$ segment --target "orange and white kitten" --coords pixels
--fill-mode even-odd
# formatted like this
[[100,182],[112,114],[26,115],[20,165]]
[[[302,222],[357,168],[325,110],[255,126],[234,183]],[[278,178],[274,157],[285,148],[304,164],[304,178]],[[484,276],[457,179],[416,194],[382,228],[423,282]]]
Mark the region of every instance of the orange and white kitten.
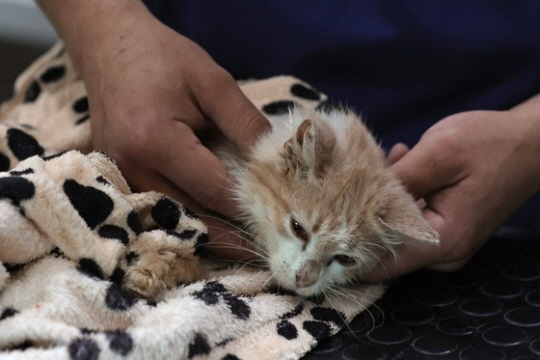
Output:
[[237,179],[236,197],[245,215],[245,221],[259,248],[264,249],[265,259],[278,284],[303,296],[313,296],[333,287],[343,284],[377,267],[381,257],[405,242],[438,243],[438,235],[423,218],[413,198],[408,194],[395,176],[386,166],[384,154],[370,133],[355,114],[344,110],[322,111],[308,111],[296,108],[286,115],[269,117],[273,129],[258,141],[250,155],[242,160],[229,156],[224,159]]

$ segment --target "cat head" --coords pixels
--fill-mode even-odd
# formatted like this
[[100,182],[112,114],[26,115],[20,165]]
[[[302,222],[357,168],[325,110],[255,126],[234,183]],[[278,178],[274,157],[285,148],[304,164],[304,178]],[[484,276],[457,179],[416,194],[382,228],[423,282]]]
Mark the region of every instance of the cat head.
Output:
[[438,243],[438,236],[424,219],[414,201],[386,165],[383,152],[357,116],[348,111],[314,112],[304,113],[296,108],[286,118],[274,119],[272,131],[258,141],[245,166],[237,175],[238,185],[236,195],[258,247],[262,250],[270,268],[280,286],[304,296],[316,295],[329,288],[346,282],[376,267],[380,258],[404,242]]

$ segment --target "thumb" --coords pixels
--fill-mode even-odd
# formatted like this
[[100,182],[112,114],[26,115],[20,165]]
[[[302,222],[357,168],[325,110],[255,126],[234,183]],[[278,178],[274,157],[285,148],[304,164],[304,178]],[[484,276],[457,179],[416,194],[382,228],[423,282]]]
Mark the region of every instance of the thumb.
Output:
[[453,184],[458,180],[459,171],[455,164],[444,160],[448,156],[441,158],[437,155],[442,150],[435,149],[421,141],[408,152],[395,162],[390,167],[410,193],[417,199],[421,199],[435,191]]
[[[390,252],[382,258],[378,266],[368,273],[362,276],[362,280],[371,283],[376,283],[388,280],[418,270],[427,266],[432,266],[437,263],[446,250],[444,247],[439,244],[409,242],[402,245],[398,248],[396,253]],[[430,209],[423,209],[423,216],[434,229],[439,230],[444,224],[444,220],[441,215]]]
[[258,138],[271,128],[269,121],[260,112],[248,99],[239,88],[235,80],[228,73],[224,72],[223,77],[218,81],[213,81],[204,88],[198,87],[195,94],[202,109],[205,115],[212,120],[223,133],[223,134],[243,151],[248,151]]
[[396,143],[391,149],[388,155],[386,160],[388,165],[390,166],[397,162],[399,160],[409,152],[410,150],[406,144],[402,143]]

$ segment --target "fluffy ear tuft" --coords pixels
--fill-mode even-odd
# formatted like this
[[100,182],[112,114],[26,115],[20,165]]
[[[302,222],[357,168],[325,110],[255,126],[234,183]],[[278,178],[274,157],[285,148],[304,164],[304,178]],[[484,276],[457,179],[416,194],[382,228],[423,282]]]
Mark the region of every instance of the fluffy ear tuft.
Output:
[[336,143],[336,139],[331,128],[326,124],[313,121],[309,119],[305,119],[299,126],[296,131],[295,135],[284,144],[286,155],[289,161],[289,166],[293,168],[300,168],[304,173],[308,173],[316,177],[320,177],[331,160],[331,155]]
[[420,243],[424,243],[439,244],[439,235],[424,218],[420,210],[411,196],[403,190],[388,202],[384,213],[379,215],[379,220],[385,230],[393,237],[399,239],[399,242],[408,242],[412,241]]

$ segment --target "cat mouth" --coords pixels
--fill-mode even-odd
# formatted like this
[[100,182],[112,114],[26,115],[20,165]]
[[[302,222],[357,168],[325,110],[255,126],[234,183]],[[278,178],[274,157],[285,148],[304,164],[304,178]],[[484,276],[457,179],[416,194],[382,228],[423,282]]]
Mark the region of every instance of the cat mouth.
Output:
[[322,291],[321,287],[317,284],[313,284],[313,285],[305,287],[297,287],[293,290],[297,295],[308,298],[313,297],[322,296]]
[[317,303],[324,301],[325,295],[321,292],[317,292],[313,290],[307,291],[306,292],[307,288],[293,289],[289,289],[282,286],[276,286],[272,288],[271,287],[270,292],[276,293],[281,295],[298,296],[305,298],[310,301]]

